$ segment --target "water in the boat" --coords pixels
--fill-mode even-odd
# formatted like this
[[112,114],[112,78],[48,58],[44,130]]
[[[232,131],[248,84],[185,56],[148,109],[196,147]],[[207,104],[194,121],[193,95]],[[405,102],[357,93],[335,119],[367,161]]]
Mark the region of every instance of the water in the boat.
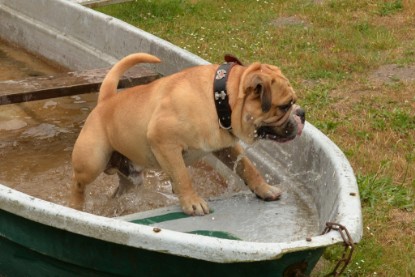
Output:
[[[74,143],[86,117],[95,105],[97,97],[96,93],[9,105],[0,106],[0,183],[41,199],[64,205],[68,204],[69,187],[71,180],[71,169],[70,158]],[[105,216],[118,216],[178,203],[177,198],[171,191],[171,183],[162,172],[147,171],[144,184],[133,189],[118,197],[111,197],[118,186],[118,177],[101,174],[87,189],[84,211]],[[309,195],[303,191],[296,190],[294,186],[285,186],[283,196],[280,201],[281,213],[277,214],[281,226],[293,225],[278,230],[282,241],[296,234],[301,236],[316,234],[318,227],[317,213]],[[205,198],[233,194],[246,188],[231,177],[219,175],[207,162],[200,162],[189,168],[196,190]],[[16,50],[0,44],[0,79],[17,79],[35,75],[43,75],[56,72],[56,68],[51,67],[40,60],[33,61],[36,57],[22,58],[24,54],[16,54]],[[270,214],[257,215],[264,229],[270,227],[269,223]],[[269,183],[288,182],[284,178],[265,175]],[[250,228],[256,226],[246,226],[246,232],[254,232]],[[12,68],[24,68],[19,71]],[[7,64],[9,69],[4,73]]]
[[0,80],[9,80],[22,79],[27,77],[31,77],[54,74],[53,73],[65,71],[65,69],[58,65],[35,56],[27,52],[22,49],[9,44],[4,41],[0,39]]

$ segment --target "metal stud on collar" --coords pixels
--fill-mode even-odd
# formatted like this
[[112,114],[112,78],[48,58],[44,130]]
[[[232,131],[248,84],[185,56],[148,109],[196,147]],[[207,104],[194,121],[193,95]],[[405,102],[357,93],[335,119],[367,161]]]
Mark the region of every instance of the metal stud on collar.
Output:
[[232,129],[231,125],[227,127],[223,126],[220,119],[217,121],[219,122],[219,126],[223,129],[227,130],[231,130]]

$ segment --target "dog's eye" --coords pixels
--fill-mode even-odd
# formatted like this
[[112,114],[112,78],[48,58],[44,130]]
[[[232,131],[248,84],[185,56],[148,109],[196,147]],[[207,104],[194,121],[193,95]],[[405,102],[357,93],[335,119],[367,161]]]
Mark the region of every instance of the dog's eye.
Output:
[[284,112],[288,112],[292,106],[292,105],[296,102],[292,101],[291,102],[285,105],[278,106],[279,109]]
[[291,107],[291,105],[286,105],[282,106],[279,106],[279,109],[284,112],[288,112],[288,111]]

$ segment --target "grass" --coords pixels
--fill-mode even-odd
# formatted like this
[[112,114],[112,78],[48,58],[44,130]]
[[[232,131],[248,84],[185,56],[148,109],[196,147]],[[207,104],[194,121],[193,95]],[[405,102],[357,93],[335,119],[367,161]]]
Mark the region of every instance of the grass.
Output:
[[[307,111],[308,120],[329,136],[346,154],[356,173],[361,195],[364,220],[364,238],[358,246],[351,264],[347,269],[346,276],[415,276],[415,213],[414,208],[415,186],[415,81],[403,81],[396,75],[387,82],[373,80],[371,73],[383,65],[396,64],[403,67],[415,65],[415,5],[413,0],[392,1],[376,0],[282,0],[276,1],[266,0],[157,0],[141,0],[118,5],[104,7],[99,10],[119,18],[188,50],[213,63],[222,63],[224,53],[233,53],[247,64],[257,60],[280,66],[285,74],[291,81]],[[336,246],[328,249],[313,276],[322,276],[333,264],[340,251]]]

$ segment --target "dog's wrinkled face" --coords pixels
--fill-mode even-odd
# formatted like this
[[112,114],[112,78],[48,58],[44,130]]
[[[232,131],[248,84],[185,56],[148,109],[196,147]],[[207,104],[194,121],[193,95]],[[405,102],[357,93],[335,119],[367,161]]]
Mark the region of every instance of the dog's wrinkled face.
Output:
[[249,132],[248,143],[258,139],[268,139],[280,142],[285,142],[293,139],[302,132],[305,120],[305,112],[296,103],[297,97],[289,82],[281,72],[278,67],[264,64],[260,65],[259,64],[252,66],[250,73],[245,76],[245,103],[243,113],[244,129]]

